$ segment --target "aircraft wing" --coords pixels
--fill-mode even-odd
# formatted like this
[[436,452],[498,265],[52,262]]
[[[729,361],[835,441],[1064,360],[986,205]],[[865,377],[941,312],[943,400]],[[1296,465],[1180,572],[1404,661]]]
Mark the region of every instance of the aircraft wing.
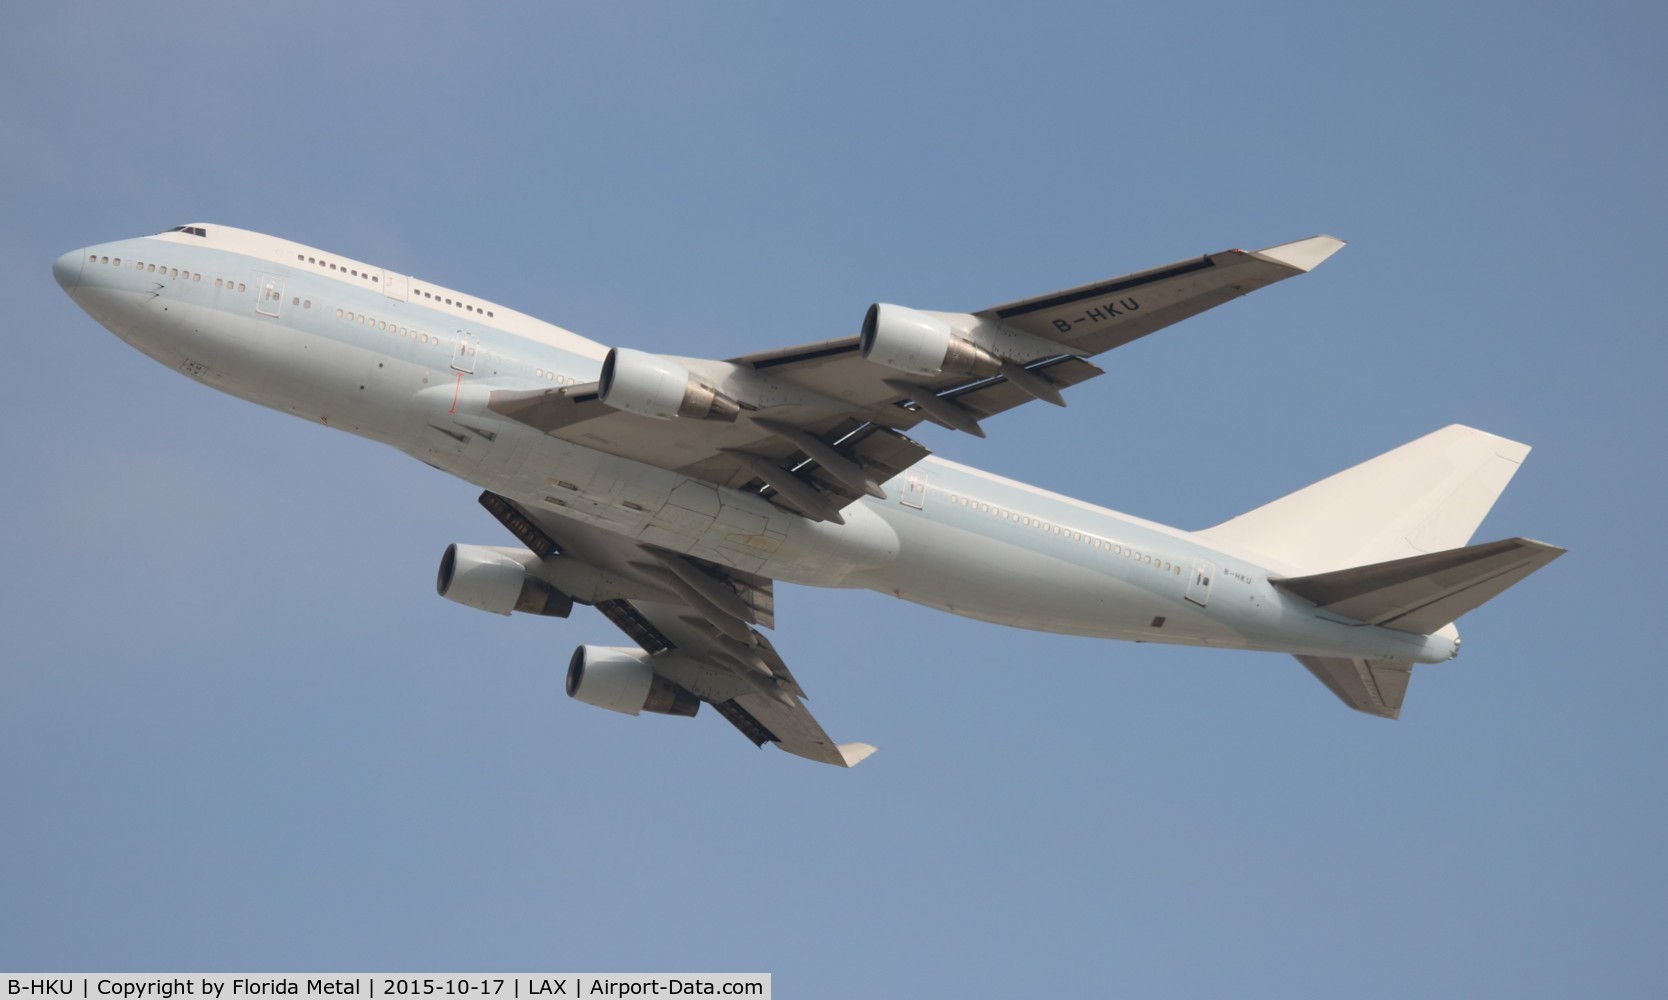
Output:
[[552,436],[722,486],[756,490],[782,507],[815,520],[843,521],[837,512],[862,495],[885,497],[879,486],[931,453],[898,429],[921,419],[895,419],[893,427],[875,423],[855,408],[834,400],[803,401],[802,394],[785,393],[792,402],[753,410],[733,422],[682,419],[664,420],[612,408],[601,401],[597,382],[559,389],[492,391],[487,405],[491,410],[539,429]]
[[695,386],[732,398],[736,408],[723,417],[659,419],[603,403],[600,383],[554,389],[493,391],[488,404],[492,410],[569,441],[731,488],[756,490],[781,506],[815,520],[841,520],[838,511],[861,495],[884,496],[879,486],[930,453],[903,433],[925,419],[982,436],[981,421],[1038,397],[1064,406],[1061,391],[1104,373],[1087,359],[1252,291],[1311,269],[1344,245],[1334,237],[1318,236],[1253,252],[1231,250],[966,314],[902,312],[950,327],[981,345],[980,374],[914,374],[864,357],[861,337],[853,336],[718,361],[673,358]]
[[[968,316],[1058,346],[1062,350],[1023,365],[1064,389],[1104,372],[1084,359],[1125,344],[1262,287],[1313,269],[1346,244],[1339,239],[1322,235],[1257,251],[1230,250],[1036,297],[990,307]],[[867,413],[889,406],[911,411],[910,425],[932,415],[910,406],[907,397],[886,384],[899,378],[860,356],[860,338],[855,336],[742,357],[735,362],[774,373],[831,396],[848,399]],[[986,378],[944,377],[909,379],[966,408],[979,420],[1035,398],[1001,374]]]
[[850,768],[875,750],[863,743],[835,744],[803,704],[807,696],[768,639],[753,626],[774,627],[773,581],[649,546],[579,523],[545,517],[490,491],[482,494],[481,503],[541,559],[554,579],[570,595],[594,606],[648,654],[655,673],[691,692],[756,744],[774,743],[784,751],[819,762]]
[[864,743],[835,744],[804,705],[804,692],[765,636],[755,631],[751,649],[714,631],[708,622],[688,607],[640,601],[600,604],[599,609],[651,654],[649,662],[662,675],[697,695],[757,746],[770,742],[789,753],[822,763],[850,767],[867,758],[876,748]]

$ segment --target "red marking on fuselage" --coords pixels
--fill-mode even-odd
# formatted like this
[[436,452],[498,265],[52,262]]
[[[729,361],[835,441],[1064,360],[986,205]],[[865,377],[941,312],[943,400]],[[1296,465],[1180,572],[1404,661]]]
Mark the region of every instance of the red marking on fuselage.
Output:
[[454,415],[456,411],[456,406],[461,389],[461,381],[464,376],[462,372],[458,372],[454,392],[454,398],[451,409],[447,412]]

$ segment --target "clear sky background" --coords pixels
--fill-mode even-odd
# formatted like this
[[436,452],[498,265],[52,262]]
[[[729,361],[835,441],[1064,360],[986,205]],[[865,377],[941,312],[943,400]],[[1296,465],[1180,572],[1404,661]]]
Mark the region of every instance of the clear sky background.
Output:
[[[1658,996],[1668,975],[1663,622],[1665,154],[1667,17],[1661,4],[1207,4],[543,4],[7,4],[0,14],[0,288],[9,311],[0,650],[0,968],[11,970],[756,970],[773,972],[778,996]],[[777,640],[831,734],[882,748],[851,773],[752,747],[720,719],[625,718],[567,700],[561,676],[573,645],[624,641],[600,615],[505,620],[440,601],[431,581],[447,542],[509,543],[467,486],[388,449],[226,398],[154,364],[96,325],[51,281],[50,262],[65,250],[201,219],[270,232],[489,297],[609,344],[716,357],[853,333],[872,300],[968,310],[1201,254],[1331,232],[1352,244],[1318,270],[1113,353],[1065,411],[1034,405],[991,422],[988,441],[923,426],[918,436],[943,456],[1186,529],[1209,525],[1453,421],[1536,446],[1478,540],[1528,534],[1572,553],[1463,622],[1465,654],[1416,673],[1401,722],[1352,714],[1288,657],[1100,642],[999,629],[868,594],[779,588]]]

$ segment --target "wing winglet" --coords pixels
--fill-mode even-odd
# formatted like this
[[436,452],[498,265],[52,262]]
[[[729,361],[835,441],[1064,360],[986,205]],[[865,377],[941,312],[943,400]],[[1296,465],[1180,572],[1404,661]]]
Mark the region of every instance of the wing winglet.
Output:
[[1345,246],[1345,241],[1326,235],[1320,235],[1252,252],[1254,256],[1268,259],[1303,272],[1309,272]]
[[847,742],[849,743],[838,744],[836,748],[839,752],[845,766],[849,768],[854,766],[866,759],[875,752],[877,748],[868,744],[857,742]]

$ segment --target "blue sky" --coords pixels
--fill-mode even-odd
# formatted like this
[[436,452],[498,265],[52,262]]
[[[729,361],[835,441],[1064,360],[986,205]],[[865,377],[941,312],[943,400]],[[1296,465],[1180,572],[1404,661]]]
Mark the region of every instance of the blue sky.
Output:
[[[5,573],[0,576],[0,969],[760,970],[782,995],[1652,995],[1666,976],[1661,614],[1665,337],[1657,299],[1665,261],[1663,10],[1648,4],[773,5],[9,5],[0,16],[1,289],[11,307]],[[1572,554],[1464,621],[1465,655],[1417,672],[1401,722],[1349,713],[1288,657],[1097,642],[998,629],[867,594],[780,588],[776,639],[831,733],[882,748],[849,774],[750,747],[716,717],[627,719],[568,701],[560,677],[574,644],[621,641],[601,616],[507,621],[440,601],[431,579],[447,542],[507,542],[465,485],[384,448],[215,395],[130,351],[64,298],[48,271],[59,252],[199,219],[272,232],[490,297],[610,344],[715,357],[852,333],[872,300],[967,310],[1196,255],[1332,232],[1352,245],[1318,270],[1114,353],[1064,412],[1039,405],[994,420],[984,442],[923,427],[921,440],[944,456],[1180,527],[1202,528],[1449,422],[1466,422],[1537,447],[1478,537],[1536,536]]]

